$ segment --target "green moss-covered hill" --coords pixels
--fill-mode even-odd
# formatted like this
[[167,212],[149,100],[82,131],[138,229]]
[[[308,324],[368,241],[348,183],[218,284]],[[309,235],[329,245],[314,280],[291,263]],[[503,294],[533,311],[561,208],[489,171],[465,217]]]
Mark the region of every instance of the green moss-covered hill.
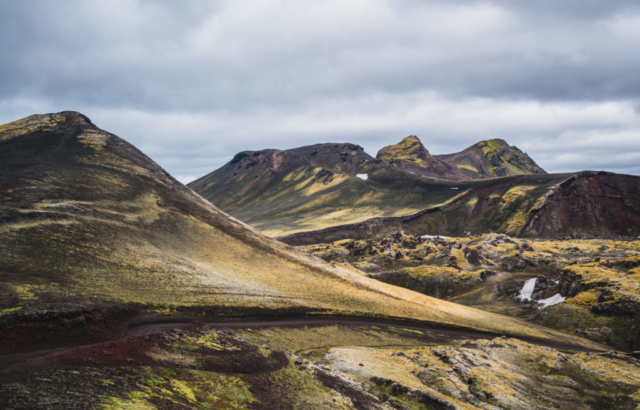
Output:
[[499,139],[494,139],[486,141],[482,141],[470,147],[459,153],[437,156],[441,160],[453,164],[473,178],[498,177],[525,174],[545,174],[546,172],[541,168],[525,153],[516,147],[508,145],[506,141]]
[[500,315],[460,306],[376,281],[349,270],[337,267],[269,238],[226,214],[173,178],[144,154],[122,139],[98,128],[87,117],[75,112],[63,112],[58,114],[36,115],[0,127],[0,318],[23,313],[99,307],[105,304],[165,307],[222,307],[231,311],[240,311],[244,308],[287,310],[292,309],[331,313],[402,317],[513,335],[534,337],[584,344],[585,340]]
[[379,151],[376,157],[378,160],[387,162],[409,172],[420,175],[435,178],[440,178],[456,180],[466,180],[475,178],[462,170],[458,168],[456,165],[442,160],[435,156],[431,155],[416,136],[408,136],[399,143],[394,145],[386,146]]
[[[399,217],[378,217],[363,221],[281,236],[280,239],[292,244],[303,245],[346,239],[378,238],[394,232],[403,231],[416,235],[433,234],[449,236],[458,236],[466,232],[477,234],[496,232],[518,237],[541,237],[546,238],[563,236],[584,237],[609,237],[616,236],[637,237],[640,233],[640,177],[602,172],[586,171],[572,174],[521,175],[510,177],[458,182],[455,186],[443,181],[434,182],[421,180],[414,188],[426,196],[425,209]],[[435,205],[428,198],[430,192],[441,192],[448,188],[453,193],[445,203]],[[399,195],[397,203],[403,200]]]

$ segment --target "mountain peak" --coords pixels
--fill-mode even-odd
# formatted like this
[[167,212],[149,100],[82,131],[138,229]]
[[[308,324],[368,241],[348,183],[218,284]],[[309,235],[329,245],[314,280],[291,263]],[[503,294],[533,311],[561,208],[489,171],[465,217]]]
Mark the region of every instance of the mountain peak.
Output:
[[493,138],[495,139],[491,139],[479,142],[478,145],[482,145],[487,146],[494,148],[501,148],[505,146],[509,146],[509,145],[505,140],[498,138]]
[[423,145],[418,137],[414,135],[410,135],[397,144],[384,147],[377,153],[377,158],[386,161],[391,161],[396,160],[419,163],[425,163],[431,156],[428,150]]
[[459,153],[439,156],[440,158],[453,164],[470,175],[475,178],[500,177],[505,176],[523,174],[543,174],[547,173],[534,162],[527,154],[516,147],[508,144],[505,140],[497,138],[481,141],[473,145]]
[[30,132],[41,131],[45,132],[50,131],[59,126],[64,124],[68,125],[95,128],[95,126],[88,117],[78,112],[72,111],[65,111],[57,113],[39,114],[29,116],[6,124],[0,125],[0,138],[4,140],[9,140],[17,136],[26,135]]

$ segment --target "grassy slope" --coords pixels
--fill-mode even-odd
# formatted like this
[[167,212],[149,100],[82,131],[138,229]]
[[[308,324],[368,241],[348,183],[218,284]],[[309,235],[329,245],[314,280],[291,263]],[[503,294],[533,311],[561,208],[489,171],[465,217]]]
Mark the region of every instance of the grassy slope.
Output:
[[186,306],[193,305],[278,308],[301,307],[373,315],[396,316],[467,327],[492,332],[552,339],[585,344],[584,340],[501,316],[459,306],[381,283],[344,269],[337,268],[267,237],[225,214],[171,177],[142,153],[118,137],[100,130],[78,113],[68,112],[28,118],[0,127],[0,188],[3,194],[0,204],[0,271],[2,275],[2,309],[57,309],[67,305],[78,307],[107,302],[124,303],[131,302]]
[[[452,183],[435,181],[428,187],[418,188],[421,178],[396,167],[381,167],[374,163],[361,164],[360,172],[369,174],[369,181],[364,181],[352,175],[321,167],[292,154],[284,161],[279,153],[227,164],[219,170],[190,184],[191,188],[238,218],[272,236],[295,231],[301,231],[362,221],[375,216],[398,216],[420,210],[427,204],[439,203],[459,193],[450,189]],[[388,188],[389,183],[393,184],[393,189]]]
[[[400,229],[415,235],[430,234],[457,236],[467,232],[478,234],[490,232],[497,232],[519,237],[554,237],[571,234],[604,236],[621,235],[632,237],[640,235],[640,177],[602,172],[584,172],[573,174],[521,175],[511,177],[466,181],[460,181],[457,185],[459,194],[443,206],[427,208],[423,211],[401,217],[370,220],[346,227],[338,226],[279,237],[285,242],[297,245],[306,245],[349,238],[363,239],[383,236]],[[425,191],[439,183],[424,180]]]

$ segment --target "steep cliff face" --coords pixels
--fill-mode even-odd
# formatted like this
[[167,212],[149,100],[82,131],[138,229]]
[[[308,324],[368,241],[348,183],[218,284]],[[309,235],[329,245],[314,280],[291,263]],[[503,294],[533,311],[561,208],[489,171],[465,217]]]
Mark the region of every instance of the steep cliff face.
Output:
[[640,177],[602,172],[581,172],[568,179],[550,191],[545,197],[543,201],[530,216],[527,224],[523,233],[527,235],[553,236],[567,234],[594,236],[604,236],[612,234],[637,237],[640,233]]

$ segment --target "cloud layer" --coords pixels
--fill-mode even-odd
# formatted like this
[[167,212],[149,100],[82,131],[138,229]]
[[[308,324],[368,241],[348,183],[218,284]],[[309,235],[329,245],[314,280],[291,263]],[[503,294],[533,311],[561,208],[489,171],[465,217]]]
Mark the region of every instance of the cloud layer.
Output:
[[600,169],[640,175],[640,6],[637,1],[560,0],[524,1],[390,1],[350,0],[314,2],[276,1],[67,1],[40,0],[27,2],[3,2],[0,7],[0,119],[3,123],[35,113],[77,109],[87,115],[98,125],[134,143],[184,183],[219,167],[238,151],[267,148],[288,148],[314,143],[347,141],[361,144],[371,154],[407,135],[416,133],[433,153],[456,152],[482,139],[500,137],[528,152],[545,169],[552,172],[586,169]]

